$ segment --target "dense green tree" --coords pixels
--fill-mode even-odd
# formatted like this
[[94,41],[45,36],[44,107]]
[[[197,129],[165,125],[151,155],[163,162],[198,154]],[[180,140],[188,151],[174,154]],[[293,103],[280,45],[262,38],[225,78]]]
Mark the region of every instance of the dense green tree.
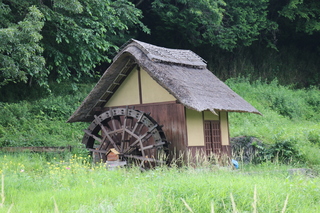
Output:
[[67,1],[54,1],[60,4],[45,4],[40,6],[46,18],[46,22],[43,31],[43,42],[45,50],[44,54],[47,60],[47,65],[50,70],[55,70],[54,75],[57,75],[58,79],[71,77],[78,78],[84,75],[92,76],[95,67],[102,62],[110,61],[109,56],[112,56],[118,46],[124,43],[134,32],[130,31],[137,25],[141,27],[142,31],[146,32],[149,30],[138,20],[141,16],[141,11],[136,9],[134,5],[124,0],[111,1],[107,0],[102,1],[92,0],[79,0],[77,8],[73,7],[74,3]]
[[268,10],[268,4],[269,0],[256,0],[258,1],[247,0],[159,0],[153,1],[142,1],[136,2],[137,6],[142,9],[146,18],[145,22],[151,29],[153,38],[156,31],[156,39],[162,43],[166,43],[170,42],[170,46],[174,46],[178,47],[185,46],[196,46],[205,45],[213,46],[227,50],[231,50],[239,46],[249,46],[262,35],[267,35],[266,31],[274,30],[278,25],[267,18]]
[[27,12],[23,19],[17,23],[12,23],[10,14],[11,10],[9,6],[0,2],[0,19],[1,17],[0,40],[0,87],[10,82],[18,82],[22,81],[27,83],[28,79],[30,83],[33,78],[40,84],[44,83],[48,73],[47,69],[45,67],[45,60],[42,55],[43,49],[40,44],[42,37],[40,32],[44,24],[43,14],[34,6],[26,8]]
[[289,19],[290,22],[294,22],[294,27],[296,31],[304,32],[309,34],[313,34],[315,32],[319,32],[320,30],[320,2],[317,0],[290,0],[279,12],[280,15]]
[[109,57],[118,47],[121,44],[134,34],[136,29],[140,28],[144,32],[148,32],[148,29],[144,26],[140,20],[142,13],[131,3],[125,0],[32,0],[28,1],[22,0],[0,0],[0,7],[1,28],[0,35],[1,40],[0,49],[1,64],[0,83],[3,85],[11,81],[18,82],[18,81],[29,82],[33,79],[40,84],[44,85],[50,72],[50,77],[59,80],[71,78],[78,79],[83,76],[93,76],[95,67],[103,62],[110,61]]
[[224,9],[221,7],[226,4],[222,1],[213,1],[203,0],[191,1],[179,0],[175,1],[165,0],[158,0],[151,2],[151,18],[148,25],[151,29],[152,33],[156,32],[158,36],[164,40],[171,41],[173,46],[182,45],[182,43],[189,44],[197,46],[205,42],[204,38],[210,39],[210,34],[212,33],[212,29],[221,25]]
[[[114,55],[120,45],[132,37],[148,42],[166,47],[192,49],[209,61],[224,57],[220,64],[225,63],[227,68],[235,70],[234,66],[230,67],[231,62],[236,60],[240,61],[245,52],[247,59],[252,59],[253,68],[247,69],[251,72],[259,72],[259,64],[263,64],[264,56],[257,60],[257,55],[263,52],[283,57],[280,50],[296,48],[301,49],[305,52],[319,53],[318,48],[320,44],[318,37],[320,33],[320,3],[316,0],[290,0],[286,1],[268,0],[129,0],[0,0],[0,87],[11,82],[35,82],[41,85],[45,85],[49,77],[58,81],[71,78],[76,80],[84,76],[94,76],[95,72],[102,63],[110,62],[110,58]],[[264,66],[264,70],[279,70],[274,63],[274,67]],[[308,75],[317,75],[316,71],[308,71]],[[273,48],[274,52],[263,49],[269,46]],[[299,57],[298,52],[295,57]]]
[[316,0],[290,0],[286,1],[270,0],[203,0],[199,1],[191,0],[157,0],[153,1],[143,0],[131,0],[143,11],[144,17],[143,21],[151,30],[151,35],[140,34],[138,38],[142,40],[163,46],[175,48],[191,49],[208,61],[208,66],[220,77],[225,79],[242,75],[271,80],[275,78],[282,79],[280,83],[285,83],[306,86],[313,84],[317,84],[320,80],[318,61],[320,45],[319,35],[320,11],[320,2]]

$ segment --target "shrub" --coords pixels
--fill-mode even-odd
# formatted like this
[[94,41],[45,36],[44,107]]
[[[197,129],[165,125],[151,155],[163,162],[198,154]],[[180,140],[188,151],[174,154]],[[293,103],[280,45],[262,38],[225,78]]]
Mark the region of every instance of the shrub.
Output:
[[296,142],[288,140],[284,140],[286,141],[278,141],[275,143],[271,145],[266,149],[265,150],[263,154],[264,154],[265,160],[276,161],[283,163],[299,162],[303,162],[305,161],[304,157],[296,145]]
[[232,149],[233,157],[240,161],[244,163],[259,163],[264,158],[263,154],[265,150],[265,146],[262,141],[255,137],[251,136],[241,136],[237,137],[231,138],[231,145]]
[[318,130],[311,130],[310,132],[309,130],[307,137],[310,142],[314,144],[319,146],[320,148],[320,130],[316,131]]
[[242,136],[236,137],[231,139],[231,143],[233,155],[233,157],[245,163],[254,163],[254,164],[268,161],[281,163],[285,163],[285,164],[293,162],[304,162],[305,160],[304,156],[301,152],[297,147],[296,142],[288,140],[286,141],[278,141],[273,144],[266,144],[262,142],[262,141],[255,137],[249,136]]

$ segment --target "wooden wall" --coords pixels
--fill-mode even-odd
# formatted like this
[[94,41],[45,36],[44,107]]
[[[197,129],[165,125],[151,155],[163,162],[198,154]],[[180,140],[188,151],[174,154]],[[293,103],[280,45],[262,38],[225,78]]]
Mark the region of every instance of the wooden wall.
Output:
[[163,102],[165,103],[151,104],[147,104],[135,105],[135,109],[148,113],[149,112],[151,113],[151,117],[156,120],[159,125],[164,125],[162,127],[167,139],[171,144],[169,145],[170,153],[171,157],[178,157],[180,152],[185,152],[187,147],[186,124],[184,106],[175,102]]

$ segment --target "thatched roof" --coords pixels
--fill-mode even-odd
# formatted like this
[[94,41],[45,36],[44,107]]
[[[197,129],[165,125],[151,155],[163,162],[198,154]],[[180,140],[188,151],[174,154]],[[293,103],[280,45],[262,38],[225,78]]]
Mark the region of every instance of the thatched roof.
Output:
[[127,72],[131,71],[132,67],[137,65],[143,69],[159,84],[177,99],[181,103],[188,108],[200,111],[209,110],[215,113],[215,111],[246,112],[260,114],[260,112],[242,98],[221,81],[210,71],[206,68],[206,64],[204,60],[190,50],[184,50],[164,48],[131,39],[124,46],[118,54],[114,58],[113,62],[100,79],[96,85],[79,107],[68,120],[68,122],[89,121],[93,120],[93,110],[95,107],[102,106],[102,102],[110,97],[117,84],[121,83],[121,79],[119,76],[126,76]]

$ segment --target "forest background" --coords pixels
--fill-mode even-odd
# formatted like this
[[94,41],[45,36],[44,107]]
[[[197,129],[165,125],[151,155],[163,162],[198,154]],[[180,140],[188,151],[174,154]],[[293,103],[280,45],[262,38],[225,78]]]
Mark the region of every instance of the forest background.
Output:
[[259,79],[271,81],[277,78],[280,84],[292,85],[299,88],[308,87],[319,84],[320,78],[319,72],[320,62],[319,58],[320,46],[320,2],[315,0],[288,0],[284,1],[270,0],[169,0],[61,0],[0,0],[0,71],[1,102],[6,99],[6,91],[18,85],[25,90],[25,85],[38,86],[49,89],[48,82],[54,81],[59,82],[67,80],[74,82],[80,82],[85,79],[97,77],[104,71],[117,51],[128,39],[133,38],[153,44],[170,48],[190,49],[206,60],[209,68],[216,75],[223,80],[233,77],[246,76],[252,80]]
[[[210,70],[261,112],[264,117],[248,114],[230,113],[230,137],[246,136],[244,142],[259,148],[260,157],[258,161],[271,160],[281,152],[284,161],[293,160],[313,164],[320,164],[320,110],[319,74],[320,62],[319,58],[320,48],[320,2],[297,0],[286,1],[266,0],[227,0],[223,1],[203,0],[157,0],[153,1],[101,0],[29,0],[0,0],[0,147],[11,146],[66,146],[81,147],[79,142],[83,136],[82,129],[87,128],[87,124],[79,123],[65,124],[68,118],[81,103],[102,74],[111,62],[112,58],[125,42],[133,38],[153,44],[170,48],[190,49],[206,60]],[[270,146],[264,147],[251,138],[255,138]]]

